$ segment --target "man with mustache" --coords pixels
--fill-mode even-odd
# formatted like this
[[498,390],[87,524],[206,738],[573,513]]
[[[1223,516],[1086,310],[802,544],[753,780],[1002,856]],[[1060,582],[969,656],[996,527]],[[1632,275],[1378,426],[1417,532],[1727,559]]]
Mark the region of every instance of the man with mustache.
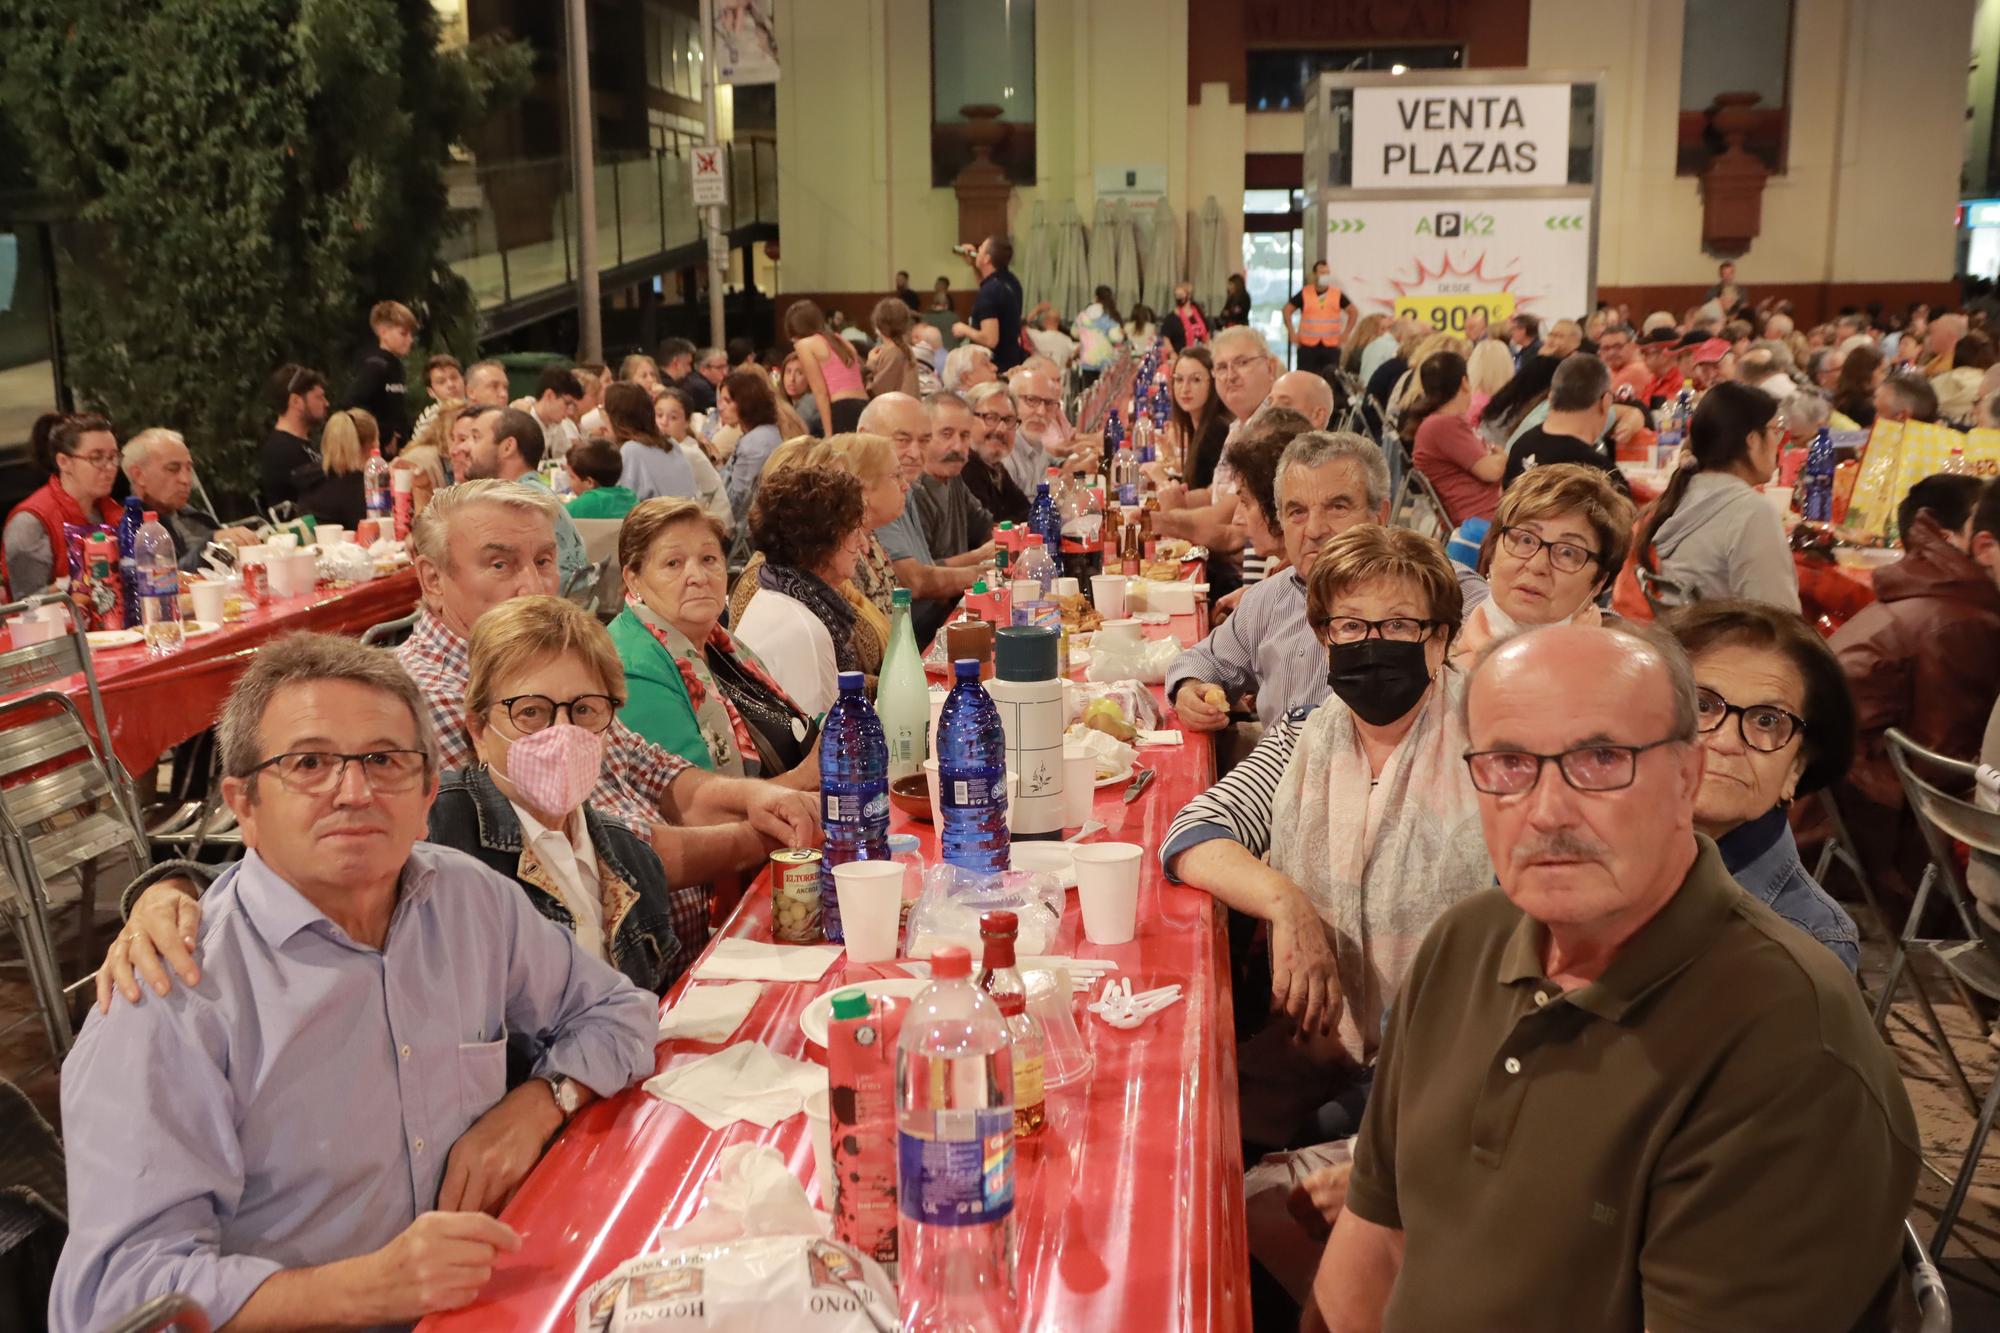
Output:
[[975,441],[981,434],[979,423],[963,399],[953,393],[940,392],[929,399],[932,434],[924,453],[923,470],[909,490],[909,502],[921,524],[934,561],[946,566],[979,565],[993,555],[992,531],[995,520],[968,488],[963,476]]
[[1468,764],[1499,886],[1448,909],[1429,930],[1390,1015],[1343,1205],[1316,1276],[1307,1329],[1826,1329],[1887,1328],[1898,1285],[1901,1232],[1920,1163],[1913,1116],[1897,1072],[1840,960],[1741,889],[1726,873],[1714,843],[1692,828],[1705,751],[1697,742],[1695,678],[1682,649],[1659,631],[1558,625],[1504,640],[1481,657],[1467,686]]
[[[973,420],[962,404],[948,425],[949,443],[941,448],[936,442],[930,410],[910,395],[888,391],[871,399],[859,418],[859,431],[888,438],[895,448],[907,494],[903,512],[876,532],[891,562],[898,586],[909,589],[914,602],[912,620],[920,644],[928,641],[964,594],[981,576],[981,568],[993,553],[990,516],[984,519],[986,530],[978,539],[983,545],[947,554],[932,547],[923,510],[915,501],[917,489],[931,473],[935,456],[954,451],[960,459],[952,473],[963,469]],[[973,521],[969,511],[960,513],[961,529]]]
[[1067,466],[1081,441],[1098,437],[1078,437],[1063,415],[1060,388],[1054,376],[1036,368],[1026,368],[1011,378],[1010,387],[1018,421],[1014,446],[1001,462],[1021,492],[1032,500],[1049,467]]

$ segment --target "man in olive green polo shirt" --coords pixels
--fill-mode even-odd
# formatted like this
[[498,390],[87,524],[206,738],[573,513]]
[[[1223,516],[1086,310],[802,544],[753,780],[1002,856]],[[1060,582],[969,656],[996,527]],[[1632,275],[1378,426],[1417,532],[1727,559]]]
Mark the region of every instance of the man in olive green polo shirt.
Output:
[[1831,953],[1741,890],[1691,823],[1704,755],[1694,736],[1695,684],[1683,653],[1657,633],[1557,625],[1504,641],[1476,667],[1467,695],[1471,771],[1500,888],[1448,910],[1429,931],[1393,1009],[1344,1204],[1320,1265],[1307,1326],[1345,1330],[1842,1330],[1883,1327],[1896,1287],[1900,1231],[1919,1169],[1914,1120],[1891,1057],[1872,1029],[1851,978]]

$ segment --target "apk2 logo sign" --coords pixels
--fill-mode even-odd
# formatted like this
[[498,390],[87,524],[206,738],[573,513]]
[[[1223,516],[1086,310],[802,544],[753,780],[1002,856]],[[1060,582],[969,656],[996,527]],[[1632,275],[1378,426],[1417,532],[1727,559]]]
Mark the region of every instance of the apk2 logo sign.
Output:
[[1486,213],[1464,213],[1457,211],[1441,211],[1431,215],[1417,218],[1414,234],[1442,238],[1454,238],[1462,236],[1492,236],[1494,228],[1494,216]]

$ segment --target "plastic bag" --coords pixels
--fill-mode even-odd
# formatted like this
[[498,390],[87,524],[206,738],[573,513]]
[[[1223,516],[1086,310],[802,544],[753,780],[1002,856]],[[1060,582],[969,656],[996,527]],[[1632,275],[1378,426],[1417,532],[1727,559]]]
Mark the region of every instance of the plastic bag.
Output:
[[906,956],[927,959],[937,947],[951,943],[967,948],[975,959],[981,956],[979,917],[985,911],[1010,910],[1018,917],[1017,956],[1051,955],[1064,904],[1064,891],[1053,876],[1040,872],[1009,870],[996,875],[975,872],[942,862],[925,871],[923,889],[908,918]]
[[332,546],[320,546],[315,549],[320,576],[338,582],[365,582],[375,577],[375,566],[369,551],[353,543],[342,542]]
[[1119,704],[1127,722],[1137,729],[1156,730],[1166,718],[1152,691],[1136,680],[1120,680],[1107,682],[1065,682],[1066,724],[1079,721],[1088,705],[1096,699],[1111,699]]
[[1086,670],[1086,679],[1096,682],[1135,680],[1148,684],[1164,684],[1168,668],[1183,649],[1172,637],[1134,642],[1127,640],[1108,641],[1101,633],[1093,642],[1091,660]]
[[880,1265],[826,1235],[828,1219],[813,1209],[782,1156],[767,1146],[735,1143],[719,1153],[717,1175],[706,1184],[704,1208],[684,1227],[660,1236],[658,1250],[628,1261],[582,1293],[575,1309],[575,1333],[756,1333],[776,1327],[791,1333],[877,1333],[897,1327],[896,1289]]

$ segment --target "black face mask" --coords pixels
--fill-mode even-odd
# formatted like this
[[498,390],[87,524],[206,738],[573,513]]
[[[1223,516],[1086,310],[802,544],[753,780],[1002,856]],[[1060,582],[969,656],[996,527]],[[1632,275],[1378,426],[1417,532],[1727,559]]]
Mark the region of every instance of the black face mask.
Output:
[[1328,646],[1328,682],[1335,695],[1369,725],[1382,726],[1401,718],[1414,707],[1430,683],[1431,672],[1425,658],[1425,644],[1369,638],[1352,643]]

